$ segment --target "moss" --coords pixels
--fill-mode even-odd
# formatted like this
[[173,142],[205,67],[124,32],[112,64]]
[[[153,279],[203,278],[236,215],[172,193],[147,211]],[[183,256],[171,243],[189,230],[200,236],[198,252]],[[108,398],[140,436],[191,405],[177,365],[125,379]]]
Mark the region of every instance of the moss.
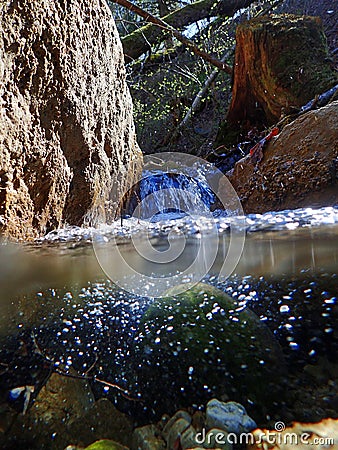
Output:
[[100,440],[88,446],[85,450],[127,450],[127,448],[111,440],[107,440],[103,439],[105,440]]
[[149,62],[156,62],[160,60],[166,61],[166,60],[170,59],[170,57],[177,54],[176,50],[173,48],[169,48],[171,49],[166,49],[162,52],[158,53],[152,53],[149,58]]
[[[245,309],[236,312],[238,305],[233,299],[220,290],[204,284],[198,284],[182,294],[176,295],[174,290],[168,292],[169,297],[154,302],[147,311],[140,325],[135,347],[135,359],[138,363],[138,381],[143,397],[149,397],[160,411],[169,413],[177,408],[199,402],[205,402],[213,396],[225,395],[234,400],[240,401],[247,405],[249,400],[259,402],[273,398],[279,378],[283,370],[283,358],[278,344],[269,330],[251,310]],[[255,408],[260,408],[256,403]]]
[[325,36],[318,22],[315,18],[298,18],[292,27],[279,29],[272,39],[270,58],[270,65],[272,72],[272,76],[276,85],[281,87],[289,96],[292,101],[297,104],[306,103],[309,99],[331,87],[336,82],[336,77],[327,59],[328,55]]

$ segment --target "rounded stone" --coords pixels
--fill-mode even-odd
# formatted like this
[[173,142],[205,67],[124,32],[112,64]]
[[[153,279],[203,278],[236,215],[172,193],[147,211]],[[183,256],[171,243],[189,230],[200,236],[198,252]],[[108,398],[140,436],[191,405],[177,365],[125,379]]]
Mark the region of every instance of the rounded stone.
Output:
[[133,356],[139,389],[146,405],[150,402],[157,414],[164,412],[169,413],[181,407],[204,403],[215,396],[225,399],[238,401],[247,406],[267,402],[272,398],[277,391],[280,376],[284,370],[283,356],[278,343],[268,328],[252,311],[238,303],[222,291],[200,282],[184,293],[174,295],[181,286],[168,291],[168,296],[154,301],[143,317],[136,335]]
[[218,428],[229,433],[241,434],[242,433],[248,433],[257,428],[257,425],[253,419],[248,415],[245,409],[241,404],[234,402],[229,402],[225,403],[213,398],[208,403],[206,407],[206,427],[209,429],[214,428]]

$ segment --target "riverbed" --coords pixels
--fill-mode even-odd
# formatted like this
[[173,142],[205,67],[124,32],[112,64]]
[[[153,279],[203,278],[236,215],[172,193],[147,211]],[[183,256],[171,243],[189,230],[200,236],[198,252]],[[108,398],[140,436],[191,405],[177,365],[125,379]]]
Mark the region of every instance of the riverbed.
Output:
[[[237,397],[263,425],[274,419],[314,421],[337,414],[337,326],[338,314],[337,303],[338,281],[337,271],[338,251],[338,208],[311,208],[247,216],[229,216],[217,211],[212,219],[171,214],[152,221],[130,218],[96,229],[71,227],[53,232],[33,244],[1,244],[1,317],[0,328],[2,371],[1,375],[2,397],[8,400],[8,393],[19,386],[34,385],[41,388],[49,371],[60,369],[65,372],[72,370],[81,375],[91,369],[96,376],[120,386],[122,391],[93,382],[93,389],[97,398],[108,397],[122,410],[134,417],[136,423],[152,421],[187,404],[187,398],[178,396],[170,403],[173,392],[159,391],[160,398],[154,398],[154,393],[140,391],[137,372],[137,354],[133,350],[138,330],[145,314],[154,301],[157,284],[168,289],[174,286],[200,282],[214,286],[232,297],[237,307],[252,310],[269,329],[282,351],[286,367],[283,383],[283,392],[265,405],[253,404],[248,395],[239,393]],[[186,248],[177,260],[162,264],[147,261],[135,248],[134,242],[150,241],[156,251],[166,250],[183,240]],[[215,257],[207,271],[203,269],[196,273],[193,263],[203,242],[208,249],[214,248]],[[213,388],[202,393],[189,390],[190,407],[203,408],[203,401],[213,397]],[[124,274],[116,261],[117,255],[127,261],[132,271]],[[231,240],[236,250],[234,258],[224,267]],[[178,374],[172,381],[172,389],[184,391],[188,386],[180,385]],[[164,374],[173,372],[164,359],[160,365]],[[24,358],[19,350],[23,344],[27,349]],[[208,361],[211,367],[217,367],[217,359]],[[107,270],[102,253],[109,263]]]

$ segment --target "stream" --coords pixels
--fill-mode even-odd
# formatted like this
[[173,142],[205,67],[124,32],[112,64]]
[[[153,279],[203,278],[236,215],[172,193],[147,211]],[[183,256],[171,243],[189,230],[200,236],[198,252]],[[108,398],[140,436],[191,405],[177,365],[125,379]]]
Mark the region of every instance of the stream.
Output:
[[[327,417],[337,417],[338,406],[337,385],[338,367],[337,308],[338,276],[338,207],[299,209],[244,216],[215,209],[210,215],[190,215],[185,213],[190,204],[184,206],[156,207],[162,211],[155,215],[150,211],[136,217],[126,214],[120,220],[97,229],[70,227],[52,232],[34,243],[24,244],[3,243],[0,247],[0,313],[1,371],[0,376],[1,398],[21,411],[25,400],[13,394],[18,386],[35,386],[37,393],[52,370],[73,371],[82,375],[89,370],[96,377],[118,385],[123,391],[92,381],[92,388],[96,398],[107,397],[139,424],[157,420],[165,413],[172,414],[177,408],[191,406],[199,410],[215,394],[222,398],[240,401],[263,426],[273,419],[315,421]],[[200,282],[217,288],[231,296],[238,311],[251,310],[268,330],[283,356],[268,369],[276,374],[276,395],[267,395],[262,402],[253,399],[247,389],[222,392],[222,387],[211,382],[223,363],[212,338],[203,343],[203,352],[208,355],[202,372],[197,371],[199,360],[189,366],[189,377],[184,372],[184,346],[178,336],[179,329],[164,324],[154,337],[153,347],[160,348],[163,342],[175,343],[177,358],[155,360],[152,356],[154,349],[148,343],[140,356],[141,341],[144,337],[145,315],[154,302],[165,301],[162,293],[174,286],[186,286]],[[163,262],[147,260],[141,252],[150,243],[152,249],[159,253],[184,246],[184,250],[176,257]],[[178,183],[185,183],[184,189],[208,202],[213,196],[206,186],[171,178],[165,183],[171,187]],[[191,329],[198,328],[199,310],[194,317],[185,315]],[[143,189],[152,191],[155,184],[147,175]],[[142,382],[142,364],[148,369],[146,383]],[[257,382],[265,385],[265,371]],[[235,251],[225,265],[232,245]],[[217,306],[210,314],[211,327]],[[161,311],[155,322],[162,323]],[[221,380],[227,377],[227,371],[221,373]],[[203,381],[198,379],[198,373],[203,373]],[[243,359],[241,367],[247,368]]]

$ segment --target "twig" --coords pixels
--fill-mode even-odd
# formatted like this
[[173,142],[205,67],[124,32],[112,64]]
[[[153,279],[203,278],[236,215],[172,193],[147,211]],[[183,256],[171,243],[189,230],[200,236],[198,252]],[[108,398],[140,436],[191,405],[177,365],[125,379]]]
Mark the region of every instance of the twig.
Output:
[[264,15],[270,12],[271,11],[280,4],[284,2],[284,0],[276,0],[273,4],[269,5],[266,8],[262,7],[264,8],[253,17],[258,17],[262,15]]
[[33,343],[33,344],[37,353],[41,356],[47,361],[50,363],[54,363],[54,360],[52,359],[43,352],[40,347],[36,339],[36,337],[33,331],[31,332],[31,336]]
[[140,399],[138,398],[132,397],[129,392],[125,389],[122,388],[116,384],[108,382],[104,380],[99,379],[95,377],[94,376],[94,381],[96,381],[105,385],[116,389],[120,391],[122,396],[127,399],[133,401],[140,401]]
[[8,372],[9,366],[10,365],[0,362],[0,366],[1,366],[4,368],[0,370],[0,375],[2,375],[7,372]]
[[140,399],[137,399],[131,396],[130,392],[127,390],[114,383],[111,383],[107,381],[97,378],[95,375],[91,376],[84,374],[85,375],[76,374],[72,374],[65,371],[59,368],[55,368],[55,372],[61,375],[69,378],[78,379],[89,381],[96,381],[100,383],[113,388],[119,391],[123,397],[124,397],[130,400],[136,401],[140,401]]
[[[138,401],[141,400],[132,397],[128,390],[124,389],[118,385],[98,378],[94,375],[89,375],[89,372],[93,370],[98,360],[98,356],[95,354],[95,360],[88,369],[83,375],[79,374],[71,374],[67,372],[60,368],[54,366],[54,372],[60,375],[75,379],[80,379],[90,381],[96,381],[100,383],[113,388],[119,391],[121,395],[129,400]],[[35,334],[32,331],[31,336],[35,347],[37,352],[45,359],[50,363],[54,363],[54,361],[47,356],[45,354],[41,349],[37,342]]]
[[188,72],[188,73],[182,69],[182,68],[178,66],[181,70],[179,70],[172,68],[169,69],[169,72],[176,73],[188,79],[190,79],[194,81],[196,83],[201,84],[197,77],[193,74]]
[[86,377],[88,375],[95,366],[98,360],[98,357],[96,353],[95,355],[95,359],[91,366],[89,367],[85,373]]
[[[203,86],[197,94],[190,108],[183,119],[180,123],[177,128],[176,133],[180,131],[187,123],[191,116],[197,111],[200,106],[201,102],[208,90],[210,86],[219,74],[219,70],[215,69],[206,80]],[[233,52],[234,48],[232,48],[221,60],[223,63],[229,56]]]

